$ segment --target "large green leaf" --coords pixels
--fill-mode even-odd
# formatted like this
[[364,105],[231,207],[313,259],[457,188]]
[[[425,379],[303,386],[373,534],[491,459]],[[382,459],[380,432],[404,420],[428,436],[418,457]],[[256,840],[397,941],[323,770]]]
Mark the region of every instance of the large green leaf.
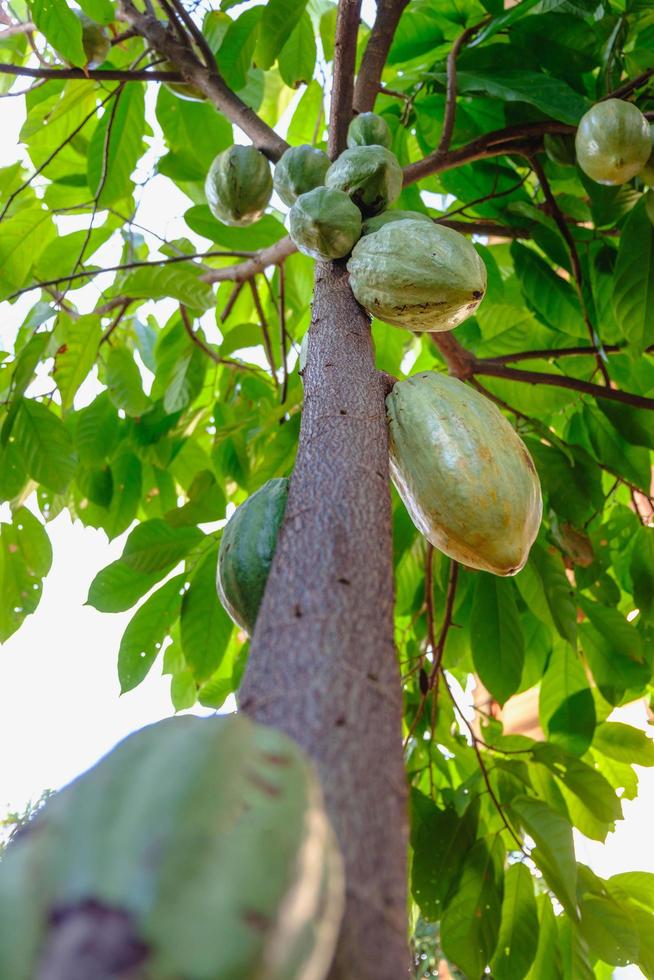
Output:
[[62,406],[65,410],[71,406],[75,395],[94,364],[102,334],[99,318],[90,316],[68,321],[61,346],[57,352],[53,374],[61,395]]
[[202,540],[205,535],[196,527],[172,527],[163,520],[155,518],[141,523],[129,535],[120,560],[131,569],[140,573],[159,572],[163,574],[173,568],[179,561],[187,556]]
[[50,45],[73,65],[82,66],[87,62],[82,43],[82,28],[81,23],[65,0],[32,0],[31,7],[31,16],[38,29],[43,33]]
[[468,975],[478,977],[483,974],[485,966],[495,951],[500,927],[502,895],[502,876],[503,848],[498,836],[490,840],[482,839],[476,842],[465,858],[458,888],[446,908],[441,921],[441,941],[444,953]]
[[516,577],[515,582],[529,608],[547,625],[553,625],[563,638],[574,644],[576,640],[577,626],[576,607],[573,600],[574,592],[567,579],[561,562],[537,542],[532,548],[529,561],[523,570]]
[[593,739],[596,717],[594,701],[584,669],[576,654],[566,644],[556,643],[541,683],[539,698],[539,713],[542,726],[552,742],[577,755],[582,756]]
[[52,559],[52,551],[47,534],[43,526],[27,508],[19,508],[13,515],[12,524],[0,523],[0,643],[4,643],[19,627],[27,616],[37,609],[42,593],[42,580],[49,570]]
[[269,0],[265,7],[261,20],[256,49],[256,60],[258,65],[265,69],[271,68],[290,35],[301,19],[307,4],[307,0]]
[[122,694],[139,685],[151,668],[174,621],[178,616],[186,577],[183,573],[169,580],[142,604],[130,621],[122,637],[118,657],[118,673]]
[[29,475],[36,481],[56,492],[64,492],[72,477],[75,467],[75,458],[73,444],[66,428],[60,419],[53,412],[40,402],[25,398],[20,401],[10,439],[20,456],[23,464]]
[[457,85],[459,92],[479,92],[509,102],[524,102],[534,106],[550,117],[575,126],[590,106],[587,101],[563,81],[542,73],[514,70],[505,70],[485,73],[464,71],[457,73]]
[[524,864],[514,864],[508,868],[505,877],[501,924],[496,951],[491,964],[492,973],[494,980],[522,980],[527,974],[536,954],[538,945],[539,925],[532,875]]
[[534,961],[526,976],[526,980],[563,980],[557,947],[557,938],[556,921],[549,894],[540,894],[537,899],[539,923],[538,945]]
[[[648,345],[654,342],[654,229],[645,209],[645,203],[641,202],[632,211],[626,223],[621,237],[617,266],[615,271],[613,300],[615,317],[625,337],[635,354],[641,353]],[[638,260],[634,262],[634,256],[638,256]]]
[[190,586],[182,601],[180,632],[183,652],[187,663],[197,681],[201,683],[211,677],[219,667],[226,650],[233,628],[233,624],[217,597],[216,582],[217,549],[211,550],[198,566],[190,580]]
[[108,355],[105,370],[107,387],[114,405],[130,416],[141,416],[146,410],[148,403],[147,397],[143,391],[141,375],[132,353],[126,347],[112,347]]
[[470,806],[461,817],[452,807],[441,809],[435,806],[432,801],[414,794],[412,829],[412,847],[413,851],[411,887],[413,896],[425,919],[437,921],[440,917],[449,893],[455,887],[465,855],[475,842],[476,834],[476,811]]
[[[624,723],[608,721],[601,724],[597,727],[593,741],[594,749],[617,761],[644,766],[654,766],[654,741],[643,732],[638,729]],[[651,898],[654,903],[654,890]]]
[[485,686],[501,705],[519,688],[524,660],[524,644],[513,583],[489,574],[480,574],[475,591],[470,624],[471,646],[475,668]]
[[131,84],[125,86],[115,99],[109,102],[89,144],[87,169],[88,185],[99,204],[106,206],[122,199],[131,193],[133,187],[131,177],[144,146],[145,117],[144,86]]
[[539,800],[524,795],[511,800],[510,810],[526,832],[534,840],[536,847],[532,853],[533,860],[543,873],[548,884],[563,906],[574,915],[576,907],[576,891],[577,873],[571,824],[564,817]]
[[0,227],[0,300],[5,299],[15,291],[28,283],[31,269],[41,253],[56,234],[51,215],[46,210],[35,207],[21,210],[10,217],[4,218]]
[[293,88],[297,88],[302,83],[307,84],[312,81],[316,59],[316,48],[311,20],[306,10],[286,41],[279,54],[279,70],[282,78],[286,84]]
[[259,24],[263,10],[260,6],[243,11],[239,16],[228,28],[224,37],[217,55],[217,61],[220,71],[226,82],[236,90],[242,89],[246,85],[248,72],[251,65],[259,33]]

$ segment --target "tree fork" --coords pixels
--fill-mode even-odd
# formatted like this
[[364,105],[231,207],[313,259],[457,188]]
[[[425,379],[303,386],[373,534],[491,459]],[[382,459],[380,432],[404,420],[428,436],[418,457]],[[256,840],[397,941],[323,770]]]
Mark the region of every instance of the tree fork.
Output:
[[395,980],[408,975],[409,961],[406,934],[406,860],[407,838],[406,791],[401,734],[402,693],[393,635],[392,541],[385,397],[389,383],[375,368],[369,319],[352,295],[344,263],[317,264],[307,366],[304,373],[305,397],[297,460],[291,482],[286,514],[251,647],[249,662],[240,693],[240,707],[255,719],[286,731],[302,745],[317,766],[330,815],[346,861],[347,905],[331,980]]

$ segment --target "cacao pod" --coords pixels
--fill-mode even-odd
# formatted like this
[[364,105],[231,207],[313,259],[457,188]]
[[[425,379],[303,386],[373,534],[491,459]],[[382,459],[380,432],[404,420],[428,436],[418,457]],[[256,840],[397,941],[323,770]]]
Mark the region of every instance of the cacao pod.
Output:
[[[128,737],[91,769],[47,802],[26,830],[9,846],[0,866],[0,976],[5,980],[30,980],[48,975],[62,944],[57,931],[77,915],[94,919],[97,945],[104,917],[120,917],[127,949],[113,948],[116,977],[138,976],[142,980],[255,980],[323,980],[329,970],[343,907],[342,863],[312,767],[291,738],[239,715],[220,718],[175,717],[158,722]],[[90,968],[85,972],[76,959],[76,976],[90,979],[98,974]],[[134,957],[121,965],[120,954]]]
[[638,175],[643,182],[650,187],[654,187],[654,126],[650,126],[652,149],[649,157],[646,163]]
[[415,331],[441,331],[453,329],[476,310],[484,296],[487,281],[485,265],[470,242],[457,232],[432,222],[411,219],[390,222],[374,233],[362,237],[355,247],[347,264],[352,289],[357,300],[370,314],[388,323]]
[[287,502],[289,483],[287,478],[277,478],[268,481],[235,510],[223,531],[219,551],[217,569],[217,588],[219,597],[231,619],[252,635],[264,592]]
[[365,217],[381,213],[400,196],[403,178],[402,170],[395,156],[386,147],[376,145],[372,146],[355,146],[345,150],[326,172],[325,183],[328,188],[347,193]]
[[433,223],[431,218],[423,212],[418,212],[402,210],[387,210],[378,215],[367,219],[362,224],[362,235],[372,234],[388,223],[403,220],[415,220]]
[[650,190],[645,196],[645,204],[646,212],[649,218],[652,225],[654,226],[654,191]]
[[324,184],[325,175],[330,164],[329,157],[321,150],[307,144],[287,149],[275,167],[273,181],[274,189],[285,204],[290,207],[296,201],[299,196]]
[[80,11],[73,10],[81,24],[82,30],[82,45],[85,56],[87,68],[96,68],[105,62],[111,47],[110,35],[107,30],[99,24]]
[[386,400],[390,429],[391,477],[416,527],[436,548],[462,564],[503,576],[516,574],[524,565],[539,529],[542,513],[540,484],[528,450],[516,432],[492,402],[457,379],[425,371],[396,384]]
[[571,134],[548,134],[544,135],[544,149],[549,159],[554,163],[560,166],[574,166],[576,162],[575,141],[575,137]]
[[233,145],[218,155],[212,163],[205,184],[205,193],[210,210],[217,219],[226,224],[233,226],[246,226],[260,219],[270,199],[272,192],[272,179],[268,160],[253,146]]
[[578,164],[587,176],[601,184],[614,185],[623,184],[638,173],[646,163],[652,151],[652,141],[648,121],[635,105],[618,99],[608,99],[593,106],[581,119],[576,136],[576,151]]
[[[206,101],[206,96],[201,90],[191,83],[187,82],[163,82],[164,86],[170,91],[178,97],[186,101]],[[157,66],[157,69],[163,71],[176,71],[178,70],[172,62],[166,60]]]
[[389,126],[384,118],[372,112],[365,112],[356,116],[350,123],[347,134],[347,147],[374,145],[380,145],[390,150],[392,143],[392,136]]
[[361,235],[361,213],[345,192],[318,187],[313,190],[299,196],[291,208],[289,215],[290,236],[300,252],[315,258],[325,261],[343,257],[349,254]]

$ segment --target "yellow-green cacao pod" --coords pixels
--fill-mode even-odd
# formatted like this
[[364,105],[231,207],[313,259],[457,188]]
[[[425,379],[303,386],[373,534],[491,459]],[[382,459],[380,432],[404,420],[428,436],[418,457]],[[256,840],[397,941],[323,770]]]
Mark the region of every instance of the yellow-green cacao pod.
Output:
[[238,507],[224,528],[219,549],[217,569],[217,591],[222,604],[234,622],[252,635],[274,555],[278,536],[283,520],[288,496],[289,482],[287,478],[276,478],[267,482]]
[[398,198],[401,192],[403,179],[402,170],[395,156],[383,146],[355,146],[345,150],[329,168],[325,178],[325,183],[328,188],[347,193],[352,199],[364,216],[373,216],[383,211]]
[[581,119],[576,136],[576,151],[578,164],[587,176],[601,184],[614,185],[623,184],[641,171],[652,151],[652,144],[649,122],[635,105],[621,100],[609,99],[593,106]]
[[363,222],[362,231],[363,235],[371,234],[377,231],[385,225],[392,222],[404,220],[413,220],[426,222],[432,224],[432,220],[429,216],[422,212],[407,211],[399,210],[387,210],[378,215],[367,219]]
[[561,166],[574,166],[576,162],[575,141],[575,137],[571,134],[545,134],[544,139],[544,149],[549,159],[554,163]]
[[357,146],[380,145],[390,150],[392,143],[392,136],[389,126],[384,118],[372,112],[364,112],[355,117],[350,124],[347,133],[347,147]]
[[105,62],[111,47],[110,35],[105,28],[81,12],[76,10],[73,11],[80,21],[82,29],[82,45],[86,60],[86,68],[96,68]]
[[435,223],[411,219],[387,223],[380,230],[360,238],[347,264],[352,289],[357,300],[370,314],[388,323],[414,331],[443,331],[453,329],[476,310],[484,296],[487,280],[485,265],[470,242],[457,232]]
[[361,213],[346,193],[323,187],[319,187],[299,196],[291,208],[289,215],[290,235],[298,250],[311,257],[325,261],[344,257],[349,254],[361,235]]
[[386,401],[390,430],[391,477],[415,525],[436,548],[462,564],[503,576],[514,575],[524,566],[539,529],[542,513],[540,484],[527,448],[503,415],[489,400],[457,379],[425,371],[395,385]]
[[260,219],[269,202],[272,192],[272,179],[269,162],[254,146],[233,145],[221,153],[214,159],[205,182],[205,193],[210,210],[217,219],[226,224],[239,227],[248,225]]
[[[131,941],[131,970],[116,969],[115,976],[154,980],[255,980],[323,980],[329,970],[343,907],[342,862],[324,809],[318,780],[303,753],[288,736],[239,716],[198,719],[190,716],[167,719],[131,735],[90,770],[50,800],[20,838],[9,847],[0,864],[0,976],[5,980],[28,980],[49,976],[58,923],[91,908],[102,929],[101,912],[120,916]],[[79,971],[74,976],[93,978],[94,973]],[[125,952],[116,948],[116,964]]]
[[[164,86],[170,91],[178,97],[186,101],[206,101],[206,96],[201,90],[191,83],[187,82],[163,82]],[[157,70],[164,71],[179,71],[171,61],[165,61],[157,66]]]
[[292,206],[299,196],[312,190],[324,184],[325,176],[330,164],[329,158],[323,151],[307,144],[295,147],[291,147],[284,153],[275,167],[273,181],[274,189],[286,205]]

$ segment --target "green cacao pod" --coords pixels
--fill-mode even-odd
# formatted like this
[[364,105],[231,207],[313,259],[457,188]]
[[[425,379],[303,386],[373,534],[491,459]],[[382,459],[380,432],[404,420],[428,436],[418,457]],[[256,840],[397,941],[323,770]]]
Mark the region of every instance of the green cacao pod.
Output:
[[576,151],[578,164],[587,176],[601,184],[614,185],[623,184],[642,170],[652,151],[652,143],[649,124],[638,108],[630,103],[615,99],[608,99],[593,106],[581,119],[576,136]]
[[390,150],[392,143],[392,136],[389,126],[384,118],[372,112],[364,112],[355,117],[350,123],[347,134],[347,147],[357,146],[380,145]]
[[86,67],[95,68],[103,64],[109,53],[111,46],[110,35],[106,29],[80,11],[73,11],[80,21],[82,29],[82,44],[86,61]]
[[272,178],[268,161],[254,146],[233,145],[221,153],[214,159],[205,182],[205,193],[210,210],[217,219],[226,224],[233,226],[246,226],[260,219],[270,199],[272,192]]
[[[164,82],[164,86],[170,91],[178,97],[186,101],[206,101],[206,96],[201,90],[191,83],[187,82]],[[177,71],[176,65],[169,61],[165,61],[157,65],[157,69],[163,71]]]
[[395,156],[383,146],[355,146],[345,150],[329,168],[325,178],[325,183],[328,188],[348,193],[364,216],[371,216],[382,212],[400,196],[403,178],[402,170]]
[[252,635],[267,581],[285,511],[290,481],[285,478],[276,478],[268,481],[237,508],[224,528],[219,549],[217,572],[217,587],[219,598],[232,620]]
[[469,241],[457,232],[437,224],[412,219],[387,223],[380,230],[360,238],[347,264],[352,289],[357,300],[372,315],[388,323],[415,331],[442,331],[454,328],[476,310],[484,296],[487,279],[485,265]]
[[651,190],[646,193],[645,204],[646,212],[653,226],[654,226],[654,191]]
[[544,148],[547,155],[552,162],[560,166],[574,166],[576,162],[575,141],[575,137],[571,134],[545,134],[544,139]]
[[650,126],[651,140],[651,151],[650,156],[638,175],[645,184],[650,187],[654,187],[654,126]]
[[284,153],[275,167],[273,181],[274,189],[285,204],[290,207],[296,201],[299,196],[312,190],[324,184],[325,175],[330,165],[329,159],[323,151],[310,145],[305,144],[297,147],[291,147]]
[[346,193],[323,187],[319,187],[299,196],[290,210],[289,217],[290,235],[298,250],[311,257],[325,261],[344,257],[349,254],[361,235],[361,213]]
[[399,210],[387,210],[378,215],[367,219],[363,222],[362,231],[363,235],[371,234],[377,231],[385,225],[392,222],[404,220],[413,220],[426,222],[432,224],[432,220],[429,216],[422,212],[407,211]]
[[[20,837],[10,845],[0,864],[0,976],[5,980],[27,980],[49,976],[57,952],[58,926],[77,915],[94,920],[96,944],[104,921],[120,919],[127,949],[115,948],[115,976],[154,980],[323,980],[329,970],[343,907],[342,863],[313,769],[291,738],[240,716],[201,719],[189,716],[167,719],[129,736],[95,766],[50,800]],[[96,977],[91,967],[85,972],[76,960],[76,977]],[[120,964],[120,953],[134,957]]]
[[425,371],[395,385],[386,401],[390,430],[391,477],[415,525],[436,548],[465,565],[504,576],[515,574],[524,566],[541,522],[542,505],[539,481],[533,463],[525,445],[498,409],[486,398],[457,379]]

